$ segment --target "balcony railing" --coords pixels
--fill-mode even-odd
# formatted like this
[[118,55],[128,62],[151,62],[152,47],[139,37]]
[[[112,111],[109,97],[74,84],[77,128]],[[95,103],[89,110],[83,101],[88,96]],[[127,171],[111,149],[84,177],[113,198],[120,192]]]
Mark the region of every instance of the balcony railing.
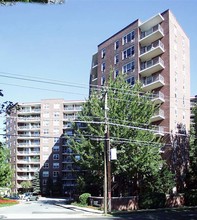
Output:
[[142,62],[140,66],[140,73],[143,77],[152,75],[152,74],[161,70],[164,69],[164,61],[160,58],[162,57],[157,56],[159,57],[156,57],[148,61]]
[[143,83],[143,87],[142,87],[144,91],[150,91],[154,89],[158,88],[166,84],[164,82],[164,77],[162,75],[158,74],[157,75],[151,76],[150,76],[146,78],[145,79]]
[[141,47],[140,52],[140,57],[141,61],[148,60],[153,59],[151,58],[156,57],[158,56],[164,52],[164,44],[159,40],[156,41],[147,46]]
[[157,31],[161,31],[159,32],[163,33],[163,27],[162,29],[161,25],[158,24],[148,30],[143,32],[141,32],[140,40],[141,39],[142,39],[148,36]]
[[38,151],[17,151],[18,154],[25,155],[38,155],[41,153]]
[[151,100],[157,104],[165,102],[164,95],[163,93],[159,91],[160,92],[157,92],[153,93],[150,97]]
[[18,121],[40,121],[40,117],[20,117],[19,116]]
[[155,135],[158,136],[163,136],[164,134],[164,127],[160,126],[158,126],[155,130]]
[[159,40],[157,41],[156,41],[149,45],[141,48],[140,51],[140,55],[141,55],[155,49],[155,48],[160,47],[163,49],[164,49],[164,44]]
[[156,110],[154,114],[151,118],[151,122],[153,122],[165,119],[164,112],[165,111],[160,108]]

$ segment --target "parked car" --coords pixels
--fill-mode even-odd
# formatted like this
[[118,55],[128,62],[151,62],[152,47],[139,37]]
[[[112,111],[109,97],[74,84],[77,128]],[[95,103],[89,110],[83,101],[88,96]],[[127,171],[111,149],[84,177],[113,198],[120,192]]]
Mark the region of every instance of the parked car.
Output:
[[12,199],[15,200],[19,200],[21,198],[17,195],[9,195],[11,196],[5,195],[4,198]]
[[26,201],[38,201],[39,197],[37,194],[33,194],[29,195],[26,199]]

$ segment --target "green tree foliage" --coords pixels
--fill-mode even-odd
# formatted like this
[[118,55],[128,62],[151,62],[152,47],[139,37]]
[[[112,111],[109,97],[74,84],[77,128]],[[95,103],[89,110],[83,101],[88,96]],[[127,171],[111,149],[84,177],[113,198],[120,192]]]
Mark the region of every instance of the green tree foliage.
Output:
[[197,106],[196,104],[193,108],[194,118],[194,123],[191,127],[190,132],[190,143],[189,160],[189,170],[186,177],[186,181],[187,189],[197,189],[197,184],[196,186],[197,178]]
[[20,184],[24,191],[25,192],[29,192],[31,187],[32,187],[32,183],[29,181],[22,181],[24,182],[20,182],[22,183]]
[[0,141],[0,187],[7,187],[11,186],[11,185],[12,173],[13,175],[9,161],[9,151],[5,146],[4,147]]
[[39,194],[40,192],[40,183],[39,172],[37,172],[34,174],[34,178],[32,179],[32,183],[33,193]]
[[160,145],[159,140],[152,131],[154,129],[150,124],[150,120],[156,108],[150,98],[149,94],[142,93],[141,86],[138,84],[132,87],[127,83],[122,75],[119,75],[115,80],[109,79],[106,87],[105,87],[100,91],[92,92],[91,96],[84,105],[82,110],[79,114],[79,121],[86,122],[86,128],[82,129],[76,126],[77,132],[71,137],[69,142],[75,153],[80,155],[80,160],[75,161],[80,165],[81,169],[87,171],[83,173],[83,177],[86,182],[86,186],[85,190],[95,195],[95,193],[99,194],[102,192],[103,178],[103,159],[105,131],[104,94],[107,90],[108,100],[107,105],[109,109],[107,113],[109,126],[110,140],[110,144],[111,148],[116,148],[118,157],[116,161],[111,161],[113,182],[112,187],[113,195],[117,194],[130,195],[140,191],[143,187],[143,180],[150,176],[158,175],[159,169],[164,162],[159,153]]

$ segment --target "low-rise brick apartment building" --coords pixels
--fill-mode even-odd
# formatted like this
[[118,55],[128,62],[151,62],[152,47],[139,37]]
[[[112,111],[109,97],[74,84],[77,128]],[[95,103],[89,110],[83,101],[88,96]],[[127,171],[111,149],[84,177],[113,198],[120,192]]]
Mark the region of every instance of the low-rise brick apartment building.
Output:
[[190,125],[190,43],[189,39],[170,10],[167,10],[152,17],[143,23],[138,19],[99,44],[98,46],[98,50],[93,56],[90,77],[90,91],[96,86],[102,86],[107,79],[111,69],[113,72],[113,77],[116,78],[118,74],[124,74],[126,81],[132,85],[138,81],[142,83],[143,92],[152,92],[152,101],[159,105],[159,109],[155,113],[151,120],[152,124],[156,126],[158,131],[157,133],[163,137],[164,142],[169,140],[169,134],[177,132],[177,124],[184,124],[188,132]]
[[7,145],[11,152],[11,162],[14,173],[14,177],[13,181],[14,185],[13,192],[19,192],[22,188],[21,183],[24,181],[30,181],[33,179],[35,172],[40,171],[41,185],[42,194],[46,193],[47,182],[49,179],[55,183],[58,177],[61,177],[62,183],[62,193],[68,193],[72,191],[76,184],[76,170],[73,166],[73,163],[71,159],[72,151],[68,146],[67,141],[61,136],[64,134],[72,135],[71,122],[77,118],[77,115],[81,108],[84,101],[66,101],[62,99],[47,99],[40,102],[24,103],[19,103],[19,108],[8,117],[6,121]]

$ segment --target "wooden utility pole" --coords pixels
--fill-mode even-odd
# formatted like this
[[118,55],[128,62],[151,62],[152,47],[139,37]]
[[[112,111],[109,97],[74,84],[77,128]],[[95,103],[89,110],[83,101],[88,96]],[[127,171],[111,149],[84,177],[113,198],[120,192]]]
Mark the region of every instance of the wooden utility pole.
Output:
[[[104,162],[105,165],[104,166],[105,175],[104,182],[104,192],[105,196],[104,207],[104,212],[106,215],[107,209],[110,214],[111,210],[111,165],[110,148],[109,135],[109,131],[108,118],[107,113],[109,109],[107,105],[107,91],[105,91],[105,137]],[[107,202],[108,200],[108,204],[107,206]],[[108,206],[108,210],[107,207]]]

